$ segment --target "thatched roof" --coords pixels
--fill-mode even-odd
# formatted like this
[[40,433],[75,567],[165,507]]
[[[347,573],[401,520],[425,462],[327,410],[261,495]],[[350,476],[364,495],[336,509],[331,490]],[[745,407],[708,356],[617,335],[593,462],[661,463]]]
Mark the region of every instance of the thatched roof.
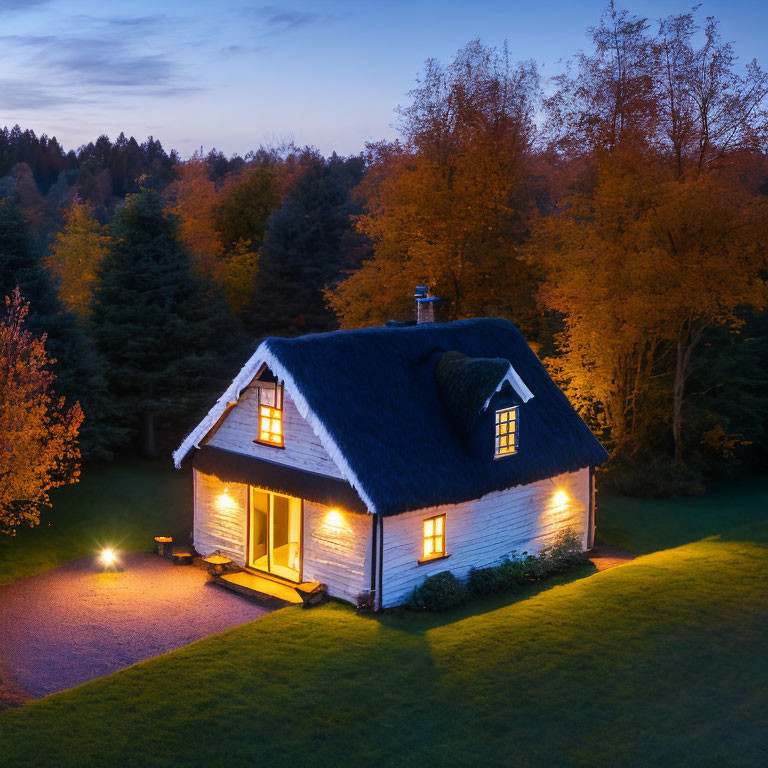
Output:
[[[177,464],[194,448],[264,363],[284,382],[286,390],[370,512],[392,515],[408,510],[473,500],[489,493],[602,463],[608,456],[512,324],[502,320],[478,319],[444,323],[430,323],[401,327],[383,327],[309,335],[293,339],[271,338],[264,341],[214,408],[174,455]],[[488,406],[503,382],[509,381],[519,404],[521,439],[517,454],[493,460],[493,433],[488,433],[486,455],[470,450],[460,425],[472,423],[472,414]]]

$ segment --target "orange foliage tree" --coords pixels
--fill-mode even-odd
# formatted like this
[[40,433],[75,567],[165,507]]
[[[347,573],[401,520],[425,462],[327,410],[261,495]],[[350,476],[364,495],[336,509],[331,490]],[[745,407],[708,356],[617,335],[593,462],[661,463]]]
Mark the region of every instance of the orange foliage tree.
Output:
[[443,299],[449,318],[488,314],[523,317],[532,307],[528,265],[518,258],[518,248],[524,238],[533,207],[526,176],[526,164],[533,135],[533,113],[538,90],[537,72],[531,63],[511,64],[506,50],[487,49],[476,40],[461,51],[447,68],[432,60],[428,62],[420,87],[412,92],[412,104],[401,111],[404,142],[371,147],[371,170],[358,191],[369,211],[358,219],[358,229],[374,243],[375,257],[329,295],[329,302],[346,327],[379,323],[391,317],[409,317],[413,313],[411,297],[415,284],[427,284]]
[[[669,448],[660,435],[667,433],[678,469],[683,463],[685,408],[691,371],[704,339],[718,327],[737,331],[745,307],[758,311],[766,306],[765,266],[768,199],[743,181],[760,150],[761,127],[764,123],[768,78],[754,62],[739,73],[731,46],[722,42],[712,18],[700,29],[694,11],[663,19],[655,33],[647,20],[616,9],[611,2],[598,27],[590,30],[595,50],[576,57],[577,74],[557,78],[558,89],[547,102],[552,153],[560,165],[581,168],[556,212],[539,223],[529,249],[533,263],[543,266],[546,276],[539,294],[545,309],[557,311],[563,322],[558,355],[549,362],[560,375],[572,399],[613,449],[614,460],[653,459],[650,435],[663,456]],[[734,444],[729,434],[722,444]]]
[[224,246],[215,223],[214,210],[219,201],[219,195],[214,182],[209,179],[207,165],[199,152],[188,160],[178,165],[176,170],[178,178],[167,189],[166,196],[170,201],[170,210],[179,217],[179,235],[188,248],[193,258],[193,262],[200,273],[209,278],[215,275],[218,263],[224,252]]
[[[198,152],[190,159],[177,167],[178,179],[166,190],[166,197],[170,202],[170,209],[179,218],[179,236],[191,253],[193,265],[199,275],[214,283],[223,294],[233,314],[241,314],[252,294],[258,272],[259,253],[263,232],[253,234],[248,227],[250,220],[240,209],[249,207],[246,202],[238,207],[243,195],[241,191],[248,185],[249,174],[227,182],[220,188],[209,178],[207,163]],[[228,221],[228,226],[222,226],[222,219],[227,215],[236,220],[247,219],[242,233]],[[269,212],[273,196],[269,191],[264,223]]]
[[46,260],[46,266],[53,275],[58,287],[60,299],[67,309],[75,311],[82,321],[89,315],[92,293],[98,267],[109,247],[109,237],[93,215],[92,207],[89,203],[76,200],[64,213],[64,230],[58,233]]
[[531,247],[534,257],[547,268],[548,277],[540,292],[545,306],[562,314],[565,329],[560,336],[561,356],[552,362],[566,382],[571,399],[598,424],[618,455],[625,450],[634,450],[650,416],[659,412],[648,401],[655,376],[663,376],[671,383],[666,418],[671,425],[677,461],[681,458],[683,410],[692,358],[707,329],[716,326],[739,327],[738,307],[764,308],[768,294],[762,272],[768,263],[763,239],[768,229],[768,199],[752,195],[719,174],[694,175],[681,180],[616,164],[606,163],[601,169],[598,183],[592,195],[573,197],[565,211],[542,222]]
[[38,522],[42,508],[49,505],[49,491],[53,488],[78,481],[80,467],[80,452],[77,444],[78,432],[83,416],[78,402],[67,408],[63,398],[55,399],[49,389],[55,376],[47,367],[53,361],[46,358],[45,337],[35,338],[23,328],[29,309],[18,288],[5,299],[5,316],[0,324],[0,531],[11,534],[21,525],[35,526]]

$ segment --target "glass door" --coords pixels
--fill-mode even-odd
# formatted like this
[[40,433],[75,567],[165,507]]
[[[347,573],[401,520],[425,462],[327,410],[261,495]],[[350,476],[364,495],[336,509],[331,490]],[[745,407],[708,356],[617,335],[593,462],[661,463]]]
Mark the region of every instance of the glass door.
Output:
[[250,522],[248,563],[250,567],[296,582],[300,582],[301,534],[302,525],[301,516],[301,499],[273,493],[250,487]]

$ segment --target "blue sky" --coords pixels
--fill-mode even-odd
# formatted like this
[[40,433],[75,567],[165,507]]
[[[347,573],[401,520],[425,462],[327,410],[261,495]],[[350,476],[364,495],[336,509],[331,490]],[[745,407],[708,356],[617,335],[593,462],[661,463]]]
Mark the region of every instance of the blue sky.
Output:
[[[0,0],[0,125],[18,124],[56,136],[69,149],[106,132],[112,139],[122,130],[142,141],[150,133],[186,156],[199,147],[216,147],[229,154],[288,139],[345,154],[361,151],[366,141],[394,137],[394,107],[405,102],[426,57],[447,60],[468,41],[477,37],[494,46],[506,39],[515,58],[535,58],[545,78],[561,71],[565,59],[587,44],[585,29],[597,21],[608,0],[526,0],[457,2],[446,0],[369,2],[365,0],[308,0],[276,4],[199,0],[135,0],[119,2],[88,0]],[[768,4],[753,0],[719,0],[703,3],[703,14],[719,17],[724,38],[734,41],[742,61],[754,58],[768,66]],[[689,8],[687,3],[643,0],[625,6],[652,19]]]

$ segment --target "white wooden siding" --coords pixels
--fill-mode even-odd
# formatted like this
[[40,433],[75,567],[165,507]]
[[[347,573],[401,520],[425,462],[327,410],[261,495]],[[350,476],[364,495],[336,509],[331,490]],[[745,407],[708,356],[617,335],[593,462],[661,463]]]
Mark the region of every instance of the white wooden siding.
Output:
[[308,501],[304,501],[303,577],[305,581],[319,581],[326,584],[331,595],[354,603],[361,592],[370,588],[370,546],[372,519],[370,515],[344,511],[331,515],[331,508]]
[[200,554],[206,557],[219,550],[240,566],[245,565],[245,540],[247,528],[246,514],[248,485],[238,483],[223,483],[217,478],[194,470],[194,519],[193,540],[195,548]]
[[253,442],[258,436],[258,404],[257,391],[254,387],[244,391],[238,404],[233,407],[208,444],[215,447],[282,464],[296,468],[343,479],[340,471],[307,422],[300,414],[290,396],[284,391],[283,429],[285,448],[278,448]]
[[[420,509],[384,519],[383,554],[383,606],[388,607],[403,604],[416,585],[430,575],[447,570],[463,580],[467,578],[470,570],[497,564],[513,552],[535,554],[552,543],[560,530],[569,526],[578,534],[586,548],[590,492],[589,469],[585,468],[576,472],[490,494],[480,499],[460,504]],[[446,514],[446,551],[450,557],[419,565],[418,561],[422,554],[423,520],[438,514]],[[557,505],[554,498],[557,491],[564,491],[569,498],[566,504]]]

